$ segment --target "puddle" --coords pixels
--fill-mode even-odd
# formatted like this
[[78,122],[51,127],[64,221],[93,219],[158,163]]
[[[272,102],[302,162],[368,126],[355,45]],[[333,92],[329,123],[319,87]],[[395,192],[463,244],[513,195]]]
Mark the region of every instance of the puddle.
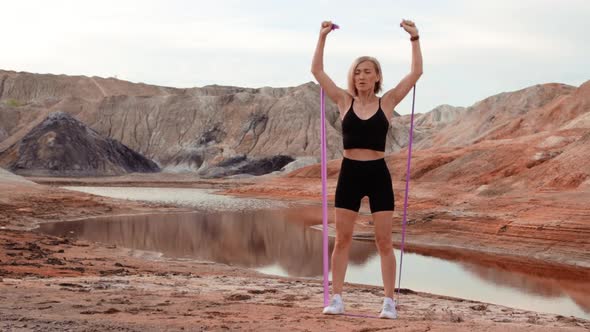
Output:
[[[271,210],[229,211],[213,213],[197,213],[126,216],[44,224],[38,230],[49,234],[93,241],[135,249],[139,252],[156,251],[168,257],[184,258],[221,263],[249,268],[265,273],[282,276],[322,278],[322,236],[320,231],[310,228],[305,216],[314,213],[313,209],[288,208]],[[402,281],[402,287],[431,293],[487,302],[524,309],[590,319],[590,280],[574,280],[552,279],[550,275],[516,272],[497,267],[482,266],[474,263],[459,262],[405,252]],[[353,241],[346,281],[364,284],[381,285],[380,261],[374,243],[365,241]],[[396,257],[399,261],[399,251],[395,250]]]

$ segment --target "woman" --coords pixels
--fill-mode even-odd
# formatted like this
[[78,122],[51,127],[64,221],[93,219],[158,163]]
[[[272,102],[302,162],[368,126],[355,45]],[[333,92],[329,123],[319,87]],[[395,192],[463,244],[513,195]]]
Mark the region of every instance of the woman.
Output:
[[333,23],[327,21],[322,23],[319,37],[312,64],[312,73],[330,98],[338,107],[342,124],[343,141],[344,145],[343,159],[336,189],[335,208],[336,241],[332,255],[332,299],[329,306],[324,308],[323,314],[344,314],[344,307],[341,295],[347,267],[349,250],[352,240],[354,224],[363,197],[368,195],[375,229],[375,240],[380,256],[385,299],[379,317],[393,319],[398,318],[393,297],[395,284],[396,264],[391,237],[394,200],[391,177],[384,158],[386,136],[395,107],[408,93],[422,74],[422,59],[417,28],[412,21],[404,20],[399,25],[409,33],[412,47],[412,63],[410,73],[399,82],[396,87],[386,92],[380,98],[375,94],[381,91],[383,79],[380,64],[375,58],[363,56],[354,61],[349,71],[347,91],[338,87],[323,70],[323,56],[326,37],[332,30]]

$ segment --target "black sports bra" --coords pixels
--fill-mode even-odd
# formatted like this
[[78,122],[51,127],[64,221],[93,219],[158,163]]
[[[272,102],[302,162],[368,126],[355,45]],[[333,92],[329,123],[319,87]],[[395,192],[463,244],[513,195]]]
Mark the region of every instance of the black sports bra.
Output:
[[354,99],[353,99],[350,107],[342,121],[343,145],[344,149],[351,149],[355,148],[375,150],[385,152],[386,137],[389,127],[389,122],[385,114],[381,108],[381,98],[379,98],[379,108],[375,114],[366,120],[359,118],[353,110]]

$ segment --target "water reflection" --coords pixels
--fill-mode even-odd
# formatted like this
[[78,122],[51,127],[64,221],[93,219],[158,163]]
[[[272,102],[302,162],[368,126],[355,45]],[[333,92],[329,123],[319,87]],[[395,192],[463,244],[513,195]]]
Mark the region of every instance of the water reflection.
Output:
[[[70,236],[137,249],[161,252],[168,257],[184,257],[254,268],[277,264],[291,276],[304,277],[315,277],[322,274],[322,233],[306,227],[304,222],[285,222],[290,213],[268,210],[244,212],[228,212],[212,214],[201,214],[153,215],[118,217],[114,220],[104,219],[47,224],[41,226],[40,231],[60,236]],[[366,242],[357,242],[351,247],[350,258],[352,264],[362,264],[375,252],[374,244]],[[330,250],[334,241],[330,240]]]
[[[315,208],[295,209],[230,212],[206,214],[198,213],[133,216],[47,224],[40,226],[42,232],[60,236],[74,237],[136,249],[161,252],[166,256],[198,259],[258,269],[262,268],[285,275],[300,277],[317,277],[322,275],[322,233],[307,226],[318,222]],[[426,256],[408,253],[404,256],[403,287],[439,294],[494,303],[532,310],[551,312],[590,319],[590,270],[565,271],[537,264],[528,264],[455,253],[429,251]],[[347,281],[366,284],[381,285],[380,266],[374,243],[366,241],[353,241],[350,256],[351,263],[347,273]]]
[[590,319],[590,272],[582,273],[573,273],[567,278],[556,278],[550,274],[543,276],[527,274],[520,272],[475,265],[476,264],[463,263],[463,269],[478,277],[479,279],[487,281],[492,284],[505,286],[531,295],[541,296],[545,298],[559,298],[565,295],[573,301],[587,314],[586,317]]

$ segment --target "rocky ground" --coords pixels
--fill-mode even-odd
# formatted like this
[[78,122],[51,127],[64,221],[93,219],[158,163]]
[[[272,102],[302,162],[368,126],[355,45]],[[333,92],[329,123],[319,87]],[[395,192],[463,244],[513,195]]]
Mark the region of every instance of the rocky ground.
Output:
[[[30,232],[3,230],[0,234],[1,262],[0,329],[8,331],[208,331],[238,330],[261,331],[370,331],[390,330],[411,331],[583,331],[590,328],[590,322],[570,317],[532,312],[472,301],[404,290],[399,299],[400,319],[393,321],[355,317],[333,317],[320,315],[323,296],[320,282],[304,279],[270,277],[240,268],[210,263],[160,258],[117,247],[51,237]],[[348,311],[364,315],[375,315],[382,298],[381,289],[372,286],[348,285],[346,298]]]
[[[404,290],[399,300],[400,319],[392,321],[354,317],[329,317],[320,314],[323,300],[321,284],[317,280],[271,277],[241,268],[205,262],[163,258],[148,252],[142,252],[100,244],[43,235],[29,230],[39,222],[83,218],[90,216],[185,211],[185,207],[110,199],[27,182],[4,181],[0,194],[0,226],[0,331],[212,331],[235,330],[268,331],[376,331],[385,330],[418,331],[582,331],[590,329],[590,322],[581,319],[508,308],[501,306]],[[194,181],[179,175],[157,180],[135,176],[83,180],[69,179],[69,184],[118,185],[125,181],[132,185],[204,187],[224,187],[229,190],[239,191],[236,182]],[[349,312],[372,315],[380,308],[381,290],[374,286],[349,285],[345,298]],[[423,211],[423,217],[413,217],[410,231],[416,239],[413,245],[417,249],[435,251],[444,256],[445,251],[419,244],[427,240],[427,232],[434,230],[441,215],[429,216]],[[578,257],[572,257],[563,273],[578,278],[587,278],[587,269],[572,269],[573,261],[584,261],[588,250],[579,250]],[[470,233],[462,234],[461,229],[443,234],[444,241],[455,241],[467,245]],[[494,261],[493,257],[509,257],[504,241],[504,249],[485,254],[474,250],[472,257]],[[371,226],[365,216],[360,216],[357,236],[362,237],[369,233]],[[548,256],[555,257],[575,250],[557,242],[554,250],[547,250]],[[413,208],[425,211],[435,203],[419,200]],[[522,250],[532,250],[539,247],[539,240],[531,240]],[[312,202],[316,199],[300,192],[298,200]],[[487,245],[494,243],[494,236],[483,235]],[[432,225],[429,229],[411,230],[415,225]],[[513,225],[509,224],[500,234],[511,234]],[[243,180],[242,184],[256,185],[255,180]],[[514,265],[525,265],[517,256]],[[511,242],[520,234],[515,232]],[[55,185],[60,179],[52,179]],[[500,228],[505,225],[492,224]]]

